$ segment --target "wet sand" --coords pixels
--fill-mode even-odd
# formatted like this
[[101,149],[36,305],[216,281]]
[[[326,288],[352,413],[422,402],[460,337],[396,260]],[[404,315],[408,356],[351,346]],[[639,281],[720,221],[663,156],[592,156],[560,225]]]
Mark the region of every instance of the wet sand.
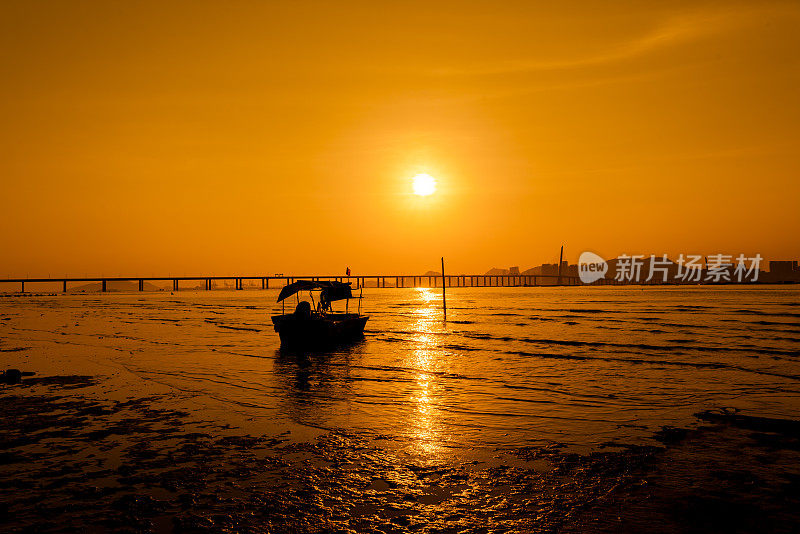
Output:
[[376,293],[371,330],[363,343],[329,354],[297,355],[281,350],[268,322],[269,292],[160,295],[67,296],[6,299],[0,314],[0,366],[29,372],[18,385],[0,385],[0,532],[797,532],[800,518],[800,422],[797,321],[797,291],[770,288],[754,290],[542,291],[453,291],[452,323],[441,325],[436,295],[412,289]]
[[719,411],[698,414],[699,426],[689,429],[666,428],[655,435],[657,447],[611,443],[599,451],[579,455],[560,446],[524,447],[484,461],[451,456],[427,461],[404,453],[388,436],[351,434],[344,430],[326,431],[304,440],[288,430],[274,435],[251,435],[238,426],[197,419],[186,411],[167,408],[171,399],[162,394],[113,400],[98,396],[95,376],[27,376],[21,384],[0,386],[0,530],[11,532],[111,531],[252,532],[796,532],[800,522],[800,423]]

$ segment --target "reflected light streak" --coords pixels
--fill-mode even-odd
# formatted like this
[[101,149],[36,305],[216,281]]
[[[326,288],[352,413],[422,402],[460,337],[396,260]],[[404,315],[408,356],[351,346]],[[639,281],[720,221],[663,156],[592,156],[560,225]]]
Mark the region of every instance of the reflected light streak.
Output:
[[[435,292],[430,288],[416,288],[417,293],[419,298],[426,304],[430,303],[432,300],[436,300],[440,299],[440,294]],[[422,311],[430,311],[429,307],[424,308],[419,308],[415,311],[419,312]]]
[[432,327],[437,324],[436,320],[439,316],[439,309],[431,302],[438,299],[436,293],[427,288],[418,288],[418,296],[421,302],[412,312],[415,318],[410,330],[415,333],[414,340],[416,347],[409,356],[408,367],[419,370],[416,376],[416,386],[409,399],[414,408],[410,415],[410,427],[419,452],[429,456],[437,456],[441,447],[440,426],[437,419],[434,404],[438,378],[434,373],[439,370],[437,355],[438,336],[434,335]]

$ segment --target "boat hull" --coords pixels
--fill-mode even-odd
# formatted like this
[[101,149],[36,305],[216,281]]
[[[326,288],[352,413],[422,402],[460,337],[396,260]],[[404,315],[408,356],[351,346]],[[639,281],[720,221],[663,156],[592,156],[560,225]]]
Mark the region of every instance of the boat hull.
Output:
[[328,346],[355,340],[363,337],[364,328],[369,317],[355,314],[338,314],[334,316],[299,316],[295,314],[271,316],[275,331],[279,334],[282,345],[301,346]]

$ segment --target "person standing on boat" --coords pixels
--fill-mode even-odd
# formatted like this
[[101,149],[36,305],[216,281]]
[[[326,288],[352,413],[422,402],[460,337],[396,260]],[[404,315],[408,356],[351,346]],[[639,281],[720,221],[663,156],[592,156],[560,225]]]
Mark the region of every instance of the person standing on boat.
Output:
[[351,273],[351,271],[349,267],[350,266],[347,266],[346,271],[346,276],[349,277],[350,277]]

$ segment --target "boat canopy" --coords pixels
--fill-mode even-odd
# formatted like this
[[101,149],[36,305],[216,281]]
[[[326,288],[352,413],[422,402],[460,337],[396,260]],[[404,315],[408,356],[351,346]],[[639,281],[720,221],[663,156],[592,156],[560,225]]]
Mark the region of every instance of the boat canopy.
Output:
[[334,281],[319,281],[299,280],[283,287],[278,297],[277,303],[301,291],[318,289],[322,291],[328,302],[353,298],[351,284]]

